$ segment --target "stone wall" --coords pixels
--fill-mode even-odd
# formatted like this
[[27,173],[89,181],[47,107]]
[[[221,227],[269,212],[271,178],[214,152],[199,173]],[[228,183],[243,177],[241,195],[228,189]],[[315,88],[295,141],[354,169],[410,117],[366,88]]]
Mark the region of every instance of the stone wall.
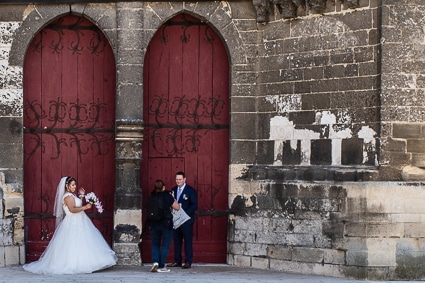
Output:
[[0,231],[0,267],[20,264],[24,263],[25,254],[24,241],[24,210],[22,193],[22,186],[16,183],[10,184],[5,184],[5,177],[4,173],[0,172]]
[[[425,5],[424,1],[384,1],[385,5],[382,10],[382,58],[381,67],[382,71],[381,118],[382,123],[381,132],[381,151],[380,162],[382,171],[385,171],[385,179],[398,178],[405,180],[423,180],[425,175],[423,150],[424,139],[423,132],[421,128],[424,122],[425,77],[425,48],[424,29]],[[402,178],[397,173],[407,166]]]
[[[276,18],[259,30],[259,38],[251,37],[254,46],[251,60],[258,63],[257,72],[244,71],[246,81],[238,85],[250,90],[242,89],[240,97],[232,97],[238,110],[233,116],[238,123],[250,125],[233,130],[233,140],[231,176],[232,186],[229,204],[232,213],[229,230],[229,262],[239,265],[298,272],[371,279],[423,279],[423,235],[420,231],[422,226],[423,189],[420,183],[398,183],[385,181],[423,181],[425,177],[423,167],[423,83],[425,50],[423,33],[424,3],[420,1],[360,1],[358,8],[345,10],[343,6],[329,6],[323,16],[303,15],[291,21]],[[257,84],[248,84],[253,79]]]
[[231,209],[233,214],[229,221],[229,253],[228,262],[240,266],[250,267],[308,274],[375,280],[424,279],[425,275],[423,267],[425,232],[423,211],[425,192],[423,185],[393,182],[364,184],[357,182],[351,182],[329,184],[280,182],[273,180],[240,181],[239,186],[247,191],[252,190],[249,198],[236,197]]
[[[76,3],[72,4],[0,5],[0,122],[3,132],[0,136],[0,168],[6,178],[1,188],[2,199],[22,203],[25,192],[22,168],[22,68],[26,49],[32,37],[50,21],[69,12],[84,16],[96,23],[109,39],[116,58],[117,72],[116,194],[114,248],[119,257],[119,264],[132,265],[140,264],[137,246],[138,236],[142,230],[139,173],[143,135],[142,106],[144,52],[156,30],[176,13],[187,12],[208,22],[221,36],[228,50],[230,62],[230,83],[231,117],[230,136],[228,264],[296,272],[371,279],[424,279],[423,211],[425,201],[422,184],[424,179],[424,132],[425,46],[423,32],[425,12],[424,1],[394,0],[307,1],[289,14],[287,8],[298,1],[241,1],[226,2],[122,2],[103,4]],[[24,257],[22,231],[23,205],[1,207],[5,228],[0,236],[5,239],[4,248],[13,251],[5,256],[4,265],[21,264]]]
[[[246,124],[246,127],[239,127],[232,131],[232,163],[241,163],[282,166],[359,167],[374,167],[378,165],[378,153],[380,129],[379,71],[380,51],[379,27],[380,13],[377,1],[363,1],[357,9],[348,9],[338,2],[328,5],[324,16],[301,16],[292,21],[281,19],[276,19],[263,26],[254,26],[250,29],[241,32],[246,46],[252,51],[247,53],[250,68],[235,71],[235,90],[232,94],[233,109],[232,117],[236,124]],[[297,175],[297,179],[310,177]]]
[[3,131],[0,135],[0,169],[1,167],[0,177],[0,267],[20,264],[24,263],[25,256],[24,227],[24,223],[23,219],[24,213],[23,201],[22,150],[23,146],[22,137],[22,67],[10,65],[8,61],[11,47],[15,34],[16,29],[19,27],[19,20],[13,17],[5,21],[0,21],[0,127]]

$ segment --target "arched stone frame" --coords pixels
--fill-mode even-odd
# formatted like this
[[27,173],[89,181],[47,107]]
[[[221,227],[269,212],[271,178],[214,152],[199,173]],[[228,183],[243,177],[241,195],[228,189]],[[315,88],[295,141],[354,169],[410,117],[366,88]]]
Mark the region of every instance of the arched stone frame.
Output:
[[[16,30],[9,58],[9,64],[12,66],[23,66],[24,58],[26,50],[34,35],[38,33],[43,27],[56,18],[69,14],[81,15],[87,18],[96,24],[104,33],[109,40],[116,58],[117,42],[117,26],[113,26],[112,23],[116,23],[116,8],[110,9],[101,9],[103,13],[98,13],[98,6],[115,4],[100,4],[96,5],[88,4],[61,4],[56,6],[48,5],[34,5],[32,10],[25,18],[20,27]],[[150,29],[155,31],[165,22],[175,14],[183,12],[187,12],[207,20],[218,32],[224,40],[226,47],[231,46],[236,47],[228,50],[231,65],[247,64],[247,60],[241,36],[236,25],[231,17],[232,12],[230,3],[222,1],[210,3],[204,2],[193,3],[179,2],[178,3],[172,2],[166,3],[172,9],[163,9],[164,2],[153,2],[144,4],[145,13],[144,16],[146,25],[142,28],[146,30]],[[153,34],[153,33],[143,41],[144,46],[139,47],[145,49]]]
[[54,6],[50,5],[33,5],[31,10],[15,33],[9,57],[9,64],[12,66],[23,66],[26,50],[34,36],[45,26],[53,20],[68,14],[80,15],[85,17],[97,25],[99,28],[105,35],[113,49],[115,58],[116,58],[116,35],[115,33],[116,27],[109,24],[117,22],[115,20],[111,21],[111,18],[116,18],[116,9],[102,9],[103,14],[98,13],[99,9],[95,9],[96,5],[80,4],[72,4],[68,5],[64,4]]
[[[146,20],[143,28],[146,30],[154,30],[144,41],[145,45],[143,47],[145,51],[156,30],[169,19],[177,14],[185,12],[208,22],[222,38],[229,55],[230,63],[230,67],[237,65],[243,65],[248,64],[246,54],[243,43],[242,38],[239,33],[238,28],[231,16],[232,14],[232,9],[229,2],[222,1],[220,2],[169,2],[165,4],[170,7],[167,9],[163,9],[164,5],[164,2],[152,2],[146,3],[144,16]],[[232,78],[230,78],[230,85],[232,85]],[[234,48],[229,48],[230,45]]]

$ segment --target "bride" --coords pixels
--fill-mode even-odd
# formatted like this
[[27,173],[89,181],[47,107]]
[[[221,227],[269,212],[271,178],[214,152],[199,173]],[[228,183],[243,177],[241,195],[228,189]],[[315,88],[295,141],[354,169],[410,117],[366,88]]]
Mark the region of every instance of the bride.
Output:
[[56,195],[54,209],[54,214],[56,217],[56,229],[50,242],[38,261],[23,265],[23,267],[26,271],[43,274],[65,274],[88,273],[107,268],[116,264],[117,259],[114,252],[109,246],[99,231],[94,225],[91,220],[86,214],[84,210],[91,208],[92,204],[88,203],[82,206],[82,200],[75,195],[76,187],[76,180],[72,177],[63,177],[58,185]]

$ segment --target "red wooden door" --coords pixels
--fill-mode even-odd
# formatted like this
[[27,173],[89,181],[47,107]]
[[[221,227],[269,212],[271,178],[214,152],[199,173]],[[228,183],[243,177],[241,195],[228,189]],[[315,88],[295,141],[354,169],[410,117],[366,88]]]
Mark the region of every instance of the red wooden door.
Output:
[[[175,185],[175,172],[182,171],[186,172],[187,183],[197,189],[199,202],[194,231],[194,262],[207,262],[222,263],[226,262],[229,156],[229,65],[227,53],[219,36],[205,23],[185,14],[180,14],[167,22],[157,31],[150,43],[145,57],[144,76],[144,112],[143,116],[145,127],[141,173],[141,182],[144,202],[153,188],[153,182],[157,179],[163,179],[168,190]],[[151,262],[150,240],[148,235],[143,242],[143,262]],[[173,261],[172,246],[168,260]]]
[[106,38],[96,26],[84,18],[73,16],[66,16],[53,22],[36,35],[30,45],[26,54],[24,65],[24,195],[26,244],[27,261],[36,260],[44,250],[52,236],[55,228],[55,221],[52,213],[57,185],[63,175],[76,177],[79,187],[84,187],[87,192],[93,191],[103,203],[104,211],[101,215],[93,207],[91,211],[86,211],[108,242],[112,244],[115,176],[115,149],[114,132],[115,110],[115,66],[112,50]]

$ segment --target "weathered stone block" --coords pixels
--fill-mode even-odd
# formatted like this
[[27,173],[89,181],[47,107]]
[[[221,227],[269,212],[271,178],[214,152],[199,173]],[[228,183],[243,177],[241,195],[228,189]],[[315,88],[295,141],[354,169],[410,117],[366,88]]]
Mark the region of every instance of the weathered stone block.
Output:
[[0,167],[3,168],[19,168],[22,166],[23,154],[23,145],[20,143],[2,143],[0,147],[0,156],[3,156],[0,160]]
[[326,249],[322,252],[324,252],[323,256],[324,262],[325,264],[330,263],[328,264],[344,265],[345,263],[346,252],[341,250],[336,250]]
[[314,67],[310,68],[305,68],[304,71],[304,79],[308,81],[309,80],[319,80],[324,78],[324,72],[323,67]]
[[25,245],[23,244],[18,247],[20,247],[19,251],[20,249],[20,260],[19,264],[23,265],[24,264],[26,263],[26,252]]
[[292,258],[292,248],[290,248],[286,246],[281,246],[269,245],[267,248],[267,256],[270,258],[274,259],[287,260],[291,260]]
[[294,247],[292,255],[292,259],[295,261],[304,262],[317,263],[321,263],[323,260],[323,250],[321,249],[308,248]]
[[423,223],[405,223],[404,226],[404,237],[413,238],[421,238],[425,237],[425,224]]
[[406,149],[406,140],[397,140],[395,139],[389,138],[382,144],[382,148],[387,151],[393,151],[404,152]]
[[[359,65],[357,64],[349,64],[345,66],[344,71],[344,76],[347,77],[354,76],[358,76],[359,74]],[[377,73],[375,72],[373,72],[373,75]]]
[[20,264],[20,247],[17,245],[10,245],[12,246],[8,246],[4,247],[5,255],[5,265],[8,266],[16,265]]
[[[407,153],[393,152],[386,152],[384,157],[387,158],[388,158],[389,164],[395,167],[401,167],[410,164],[411,160],[411,154]],[[382,177],[390,178],[394,180],[394,177],[382,175]],[[418,148],[418,146],[419,145],[414,144],[413,148],[411,146],[411,149],[415,148]],[[420,147],[419,148],[420,150],[422,150]]]
[[0,267],[4,267],[6,266],[5,251],[5,247],[0,245]]
[[145,54],[143,50],[127,49],[123,47],[121,47],[120,52],[119,50],[120,56],[116,58],[117,62],[117,65],[126,65],[124,64],[133,65],[137,65],[144,61],[144,58]]
[[341,151],[342,151],[341,158],[341,164],[344,165],[361,165],[363,162],[363,139],[352,138],[350,139],[344,139],[342,140]]
[[252,257],[252,260],[251,267],[266,270],[269,268],[269,259],[264,257]]
[[115,202],[115,207],[118,207],[124,210],[129,209],[129,210],[136,209],[140,208],[141,204],[141,192],[130,192],[120,189],[116,191]]
[[255,242],[257,237],[255,232],[251,231],[236,230],[234,234],[234,241],[237,242],[242,242],[251,243]]
[[403,231],[404,226],[402,223],[388,224],[384,223],[378,224],[374,224],[372,223],[367,225],[367,233],[369,237],[403,237],[404,235],[404,229]]
[[331,140],[329,139],[327,140],[312,140],[311,143],[311,164],[314,165],[330,165],[332,161],[332,155],[331,157],[332,149]]
[[[425,272],[422,267],[425,259],[425,253],[421,252],[422,253],[397,254],[397,265],[394,269],[393,276],[401,280],[407,279],[416,278],[420,279],[425,277]],[[382,278],[383,276],[378,277],[378,274],[377,278]]]
[[[240,97],[234,96],[236,97],[232,97],[231,102],[231,107],[234,112],[255,112],[256,105],[256,101],[257,99],[253,97]],[[273,105],[272,108],[274,108]]]
[[5,219],[0,219],[0,225],[2,233],[0,233],[0,245],[3,246],[9,246],[14,244],[14,219],[12,218],[7,218]]
[[254,139],[255,137],[257,124],[256,117],[255,113],[236,113],[232,115],[232,123],[234,123],[241,126],[236,129],[233,130],[231,134],[231,138],[234,139]]
[[[115,225],[129,225],[132,227],[137,227],[139,234],[142,230],[142,211],[139,209],[130,210],[129,208],[128,210],[122,209],[117,209],[115,212],[114,221]],[[128,241],[132,242],[136,239],[131,238],[127,238],[126,241]],[[137,237],[137,235],[133,235],[133,237]]]
[[0,135],[0,143],[16,143],[21,142],[23,137],[21,136],[23,135],[22,128],[23,128],[22,123],[22,118],[12,117],[0,117],[0,128],[4,131],[2,135]]
[[421,124],[414,124],[398,123],[394,123],[393,126],[393,138],[418,138],[422,136],[422,129],[423,125]]
[[244,254],[245,255],[247,255],[255,257],[261,257],[261,256],[265,258],[265,257],[267,253],[267,245],[265,244],[247,243],[246,244],[246,248]]
[[116,254],[118,259],[117,264],[120,265],[130,265],[140,266],[141,262],[139,249],[138,248],[137,243],[114,243],[114,250]]
[[230,149],[231,151],[231,163],[238,164],[252,164],[255,160],[255,156],[256,142],[254,141],[231,141]]
[[285,142],[283,142],[282,154],[281,152],[282,159],[281,160],[283,165],[297,165],[301,163],[301,141],[299,140],[289,140]]
[[[244,97],[248,96],[252,96],[257,92],[255,91],[258,87],[258,86],[251,84],[232,84],[231,87],[231,91],[233,95],[233,99],[235,97],[241,96]],[[265,91],[261,93],[263,93],[266,95],[271,94],[275,94],[276,92],[272,90],[271,93],[267,92],[267,94]]]
[[345,76],[345,67],[342,65],[332,65],[330,66],[326,66],[324,69],[324,78],[329,79],[341,77]]
[[228,248],[228,253],[236,255],[241,255],[245,254],[246,247],[246,243],[243,243],[236,242],[232,243],[229,243]]
[[242,267],[251,267],[251,257],[247,256],[238,255],[234,255],[233,257],[233,261],[235,265]]
[[314,95],[309,95],[303,96],[302,101],[302,108],[303,110],[322,109],[329,109],[330,107],[330,94],[312,94]]
[[413,153],[412,156],[412,165],[415,166],[423,168],[425,168],[425,154],[417,154]]
[[347,265],[352,266],[367,266],[368,264],[368,252],[366,251],[356,251],[348,250],[346,253],[346,259]]
[[424,140],[420,139],[408,139],[407,142],[407,152],[421,153],[425,153],[425,138]]
[[143,91],[143,85],[138,85],[130,84],[128,85],[124,84],[120,84],[118,87],[117,99],[116,110],[116,119],[122,119],[131,120],[131,117],[139,117],[140,112],[143,106],[142,95],[140,95]]
[[376,63],[374,62],[367,62],[363,63],[359,63],[358,66],[358,75],[361,76],[374,76],[378,72],[378,68]]
[[395,248],[397,239],[392,238],[379,238],[375,239],[368,239],[367,243],[368,247],[368,263],[372,266],[384,266],[388,267],[392,266],[396,266],[396,257]]

